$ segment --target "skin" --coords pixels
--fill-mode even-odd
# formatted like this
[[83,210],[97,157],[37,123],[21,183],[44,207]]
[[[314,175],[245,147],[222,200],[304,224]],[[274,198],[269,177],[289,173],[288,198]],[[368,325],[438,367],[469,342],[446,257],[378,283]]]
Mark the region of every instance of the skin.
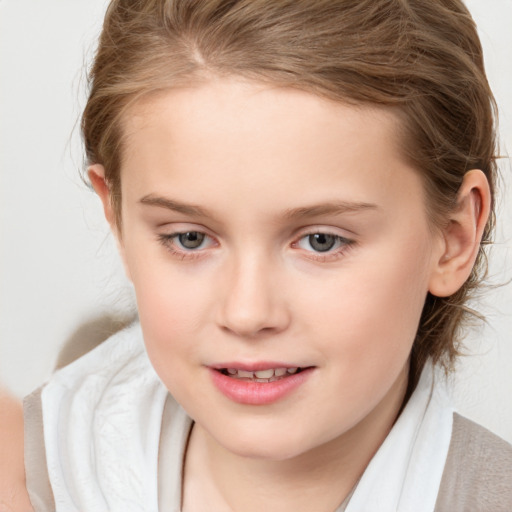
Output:
[[[102,166],[91,166],[90,176],[116,234],[127,273],[134,285],[148,354],[162,381],[195,421],[186,456],[183,511],[332,511],[343,501],[390,430],[401,406],[407,385],[409,356],[427,291],[447,296],[461,286],[471,270],[490,205],[487,183],[481,171],[469,172],[460,191],[459,206],[443,230],[432,229],[428,218],[421,175],[403,159],[395,139],[397,120],[390,111],[333,103],[312,94],[233,79],[217,79],[198,86],[165,92],[139,104],[125,121],[126,144],[121,173],[122,227],[116,226]],[[291,394],[271,405],[245,405],[228,400],[212,383],[208,366],[229,362],[282,361],[288,366],[314,367],[307,380]],[[193,250],[181,247],[176,232],[205,232],[204,244]],[[336,246],[325,252],[315,250],[308,235],[317,233],[333,234]],[[340,211],[311,206],[344,204]]]
[[33,510],[31,506],[25,484],[25,476],[23,458],[23,416],[21,403],[8,392],[0,387],[0,512],[29,512]]

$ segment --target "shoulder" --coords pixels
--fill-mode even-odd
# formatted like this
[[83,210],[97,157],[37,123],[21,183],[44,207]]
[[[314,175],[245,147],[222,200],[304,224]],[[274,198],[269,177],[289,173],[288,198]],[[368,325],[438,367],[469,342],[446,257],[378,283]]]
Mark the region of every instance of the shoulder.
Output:
[[436,512],[453,512],[471,510],[477,511],[508,512],[512,509],[512,446],[502,439],[476,423],[455,413],[453,420],[452,436],[448,455],[444,470],[436,507]]
[[139,322],[135,322],[127,327],[115,333],[103,342],[65,366],[57,370],[42,388],[42,400],[45,401],[45,395],[56,393],[59,398],[73,396],[73,400],[81,400],[89,406],[94,399],[101,400],[105,391],[114,389],[117,393],[121,391],[123,387],[115,386],[123,381],[130,381],[134,374],[144,374],[150,371],[151,367],[145,351],[142,333]]
[[[53,503],[61,503],[65,510],[105,510],[104,501],[123,504],[110,509],[125,510],[128,503],[142,504],[151,493],[153,473],[146,468],[156,468],[163,407],[168,393],[151,365],[145,350],[140,325],[134,324],[109,339],[72,363],[56,372],[46,385],[25,399],[25,429],[27,485],[33,504],[43,503],[45,507],[35,507],[42,510],[53,510]],[[86,483],[81,476],[85,474],[89,475]]]

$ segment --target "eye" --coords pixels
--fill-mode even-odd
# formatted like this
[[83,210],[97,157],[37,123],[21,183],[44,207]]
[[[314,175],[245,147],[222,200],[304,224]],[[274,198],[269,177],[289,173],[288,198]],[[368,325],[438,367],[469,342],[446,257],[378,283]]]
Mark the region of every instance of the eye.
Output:
[[188,231],[190,232],[180,233],[174,236],[175,240],[184,248],[190,250],[197,249],[201,247],[206,237],[206,234],[196,231]]
[[340,236],[326,233],[319,232],[306,235],[299,240],[297,245],[302,249],[303,249],[320,253],[325,253],[350,244],[350,241]]
[[187,257],[198,256],[203,252],[202,249],[207,249],[215,244],[214,239],[203,232],[199,231],[184,231],[167,234],[159,234],[158,239],[163,246],[173,254],[183,258]]

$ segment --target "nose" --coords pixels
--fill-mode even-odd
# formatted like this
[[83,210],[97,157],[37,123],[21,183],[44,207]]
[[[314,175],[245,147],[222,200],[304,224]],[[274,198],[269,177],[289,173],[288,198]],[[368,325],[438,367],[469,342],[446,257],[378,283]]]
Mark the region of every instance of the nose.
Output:
[[277,333],[281,332],[287,328],[290,322],[290,311],[285,299],[285,294],[282,286],[279,286],[278,269],[273,268],[266,257],[251,256],[231,263],[229,272],[224,281],[224,296],[219,308],[220,319],[219,324],[221,328],[242,337],[253,338],[266,334]]

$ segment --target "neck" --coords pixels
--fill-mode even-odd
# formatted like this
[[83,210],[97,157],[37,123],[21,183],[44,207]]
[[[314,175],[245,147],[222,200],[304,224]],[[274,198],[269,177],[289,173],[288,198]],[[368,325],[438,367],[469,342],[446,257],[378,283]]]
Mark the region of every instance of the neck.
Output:
[[203,428],[197,424],[193,428],[186,457],[183,512],[195,512],[208,509],[220,512],[233,512],[243,510],[247,512],[308,512],[312,510],[332,512],[345,500],[357,483],[371,459],[391,429],[403,402],[407,385],[407,377],[398,380],[394,387],[377,408],[350,430],[326,443],[292,458],[281,460],[248,458],[226,450]]

